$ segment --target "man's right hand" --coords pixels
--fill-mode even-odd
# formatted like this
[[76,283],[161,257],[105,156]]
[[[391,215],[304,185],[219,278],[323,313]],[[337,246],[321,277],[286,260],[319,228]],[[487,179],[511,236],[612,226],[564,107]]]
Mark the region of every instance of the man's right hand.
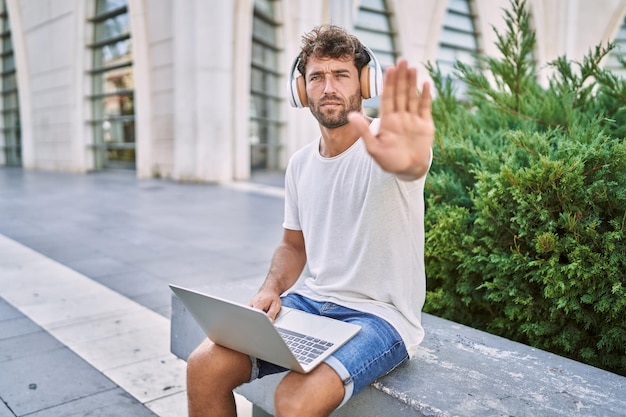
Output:
[[279,312],[281,308],[282,303],[279,295],[273,292],[269,291],[260,290],[250,301],[248,304],[251,307],[264,311],[271,320],[274,321]]

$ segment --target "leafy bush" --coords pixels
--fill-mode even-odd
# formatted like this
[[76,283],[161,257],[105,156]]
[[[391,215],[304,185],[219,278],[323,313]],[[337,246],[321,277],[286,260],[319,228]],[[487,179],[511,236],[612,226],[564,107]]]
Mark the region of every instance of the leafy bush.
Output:
[[438,95],[432,106],[437,128],[435,158],[427,184],[426,253],[428,280],[426,311],[450,319],[624,375],[626,375],[626,95],[626,82],[599,67],[612,45],[594,48],[580,63],[562,57],[549,64],[553,72],[545,88],[537,80],[532,53],[535,42],[525,2],[511,0],[511,11],[505,11],[506,33],[497,33],[501,58],[478,57],[479,70],[457,63],[456,74],[467,89],[465,101],[456,99],[452,82],[442,77],[437,67],[428,66]]

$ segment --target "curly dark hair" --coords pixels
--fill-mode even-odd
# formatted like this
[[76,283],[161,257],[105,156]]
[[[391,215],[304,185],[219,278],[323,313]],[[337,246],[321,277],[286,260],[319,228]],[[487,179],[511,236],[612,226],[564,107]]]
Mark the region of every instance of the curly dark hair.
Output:
[[310,56],[337,59],[344,59],[352,57],[360,75],[362,68],[368,64],[371,58],[363,45],[356,36],[349,34],[344,28],[334,25],[324,25],[316,27],[310,32],[302,36],[302,47],[297,68],[300,73],[304,75],[307,62]]

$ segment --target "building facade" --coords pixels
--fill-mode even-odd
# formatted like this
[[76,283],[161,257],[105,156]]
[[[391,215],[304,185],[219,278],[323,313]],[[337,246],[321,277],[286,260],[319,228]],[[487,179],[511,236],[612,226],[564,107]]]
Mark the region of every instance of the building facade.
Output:
[[[2,23],[2,128],[0,132],[0,164],[31,169],[83,173],[104,169],[133,169],[139,178],[169,178],[180,181],[223,182],[249,178],[254,169],[282,170],[293,152],[319,135],[317,125],[306,109],[290,109],[286,99],[286,87],[292,62],[299,50],[301,35],[322,23],[334,23],[348,28],[372,49],[384,67],[401,55],[422,69],[425,62],[438,62],[445,71],[456,59],[471,60],[472,53],[496,55],[494,27],[503,31],[503,10],[510,5],[506,0],[67,0],[1,0],[0,12]],[[626,0],[527,0],[537,38],[535,57],[540,67],[561,55],[578,60],[596,44],[625,37]],[[375,111],[375,100],[366,105]]]

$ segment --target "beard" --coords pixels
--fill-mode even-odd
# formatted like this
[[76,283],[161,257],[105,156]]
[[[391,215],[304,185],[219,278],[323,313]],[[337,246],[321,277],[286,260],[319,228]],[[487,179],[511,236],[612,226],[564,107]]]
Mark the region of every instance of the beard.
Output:
[[[317,102],[308,97],[309,107],[311,112],[316,119],[323,127],[331,129],[340,127],[346,125],[348,121],[347,115],[352,111],[361,112],[361,97],[360,92],[356,92],[346,100],[342,99],[338,96],[334,95],[329,96],[325,96]],[[342,103],[344,105],[331,108],[324,107],[323,104],[328,101]]]

